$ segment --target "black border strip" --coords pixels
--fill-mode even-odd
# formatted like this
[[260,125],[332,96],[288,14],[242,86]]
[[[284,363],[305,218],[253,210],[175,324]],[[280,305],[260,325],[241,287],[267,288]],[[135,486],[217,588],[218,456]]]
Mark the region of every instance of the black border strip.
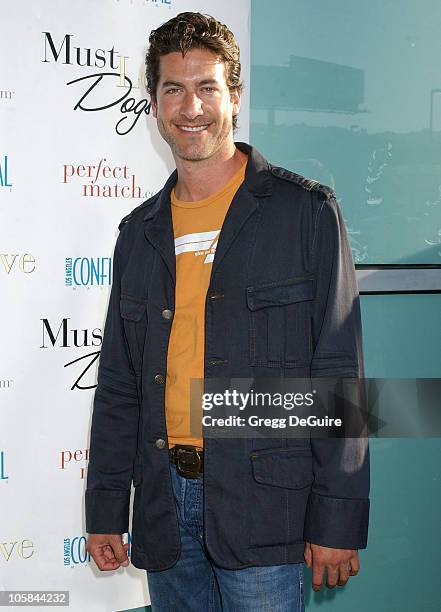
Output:
[[441,264],[355,264],[355,270],[372,270],[379,269],[377,270],[386,269],[441,269]]
[[373,291],[359,291],[359,295],[402,295],[425,294],[441,294],[441,289],[439,290],[414,290],[392,291],[385,290]]
[[[413,270],[436,269],[441,269],[441,264],[355,264],[355,270],[367,270],[406,269]],[[416,289],[414,290],[363,290],[359,291],[359,295],[407,295],[428,294],[437,295],[441,294],[441,289]]]

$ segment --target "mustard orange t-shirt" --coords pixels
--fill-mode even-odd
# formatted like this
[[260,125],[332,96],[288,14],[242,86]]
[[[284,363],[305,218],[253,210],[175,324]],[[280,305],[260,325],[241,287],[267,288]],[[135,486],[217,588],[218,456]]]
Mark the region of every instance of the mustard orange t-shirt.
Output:
[[166,422],[170,448],[175,444],[191,444],[203,449],[202,429],[200,421],[202,412],[198,415],[193,413],[191,422],[195,423],[195,415],[199,428],[190,427],[190,380],[204,378],[204,357],[205,301],[210,280],[212,264],[220,232],[231,201],[244,179],[246,166],[246,160],[224,187],[212,195],[202,200],[188,202],[176,199],[174,189],[171,194],[171,206],[175,245],[176,273],[175,307],[168,350],[165,399]]

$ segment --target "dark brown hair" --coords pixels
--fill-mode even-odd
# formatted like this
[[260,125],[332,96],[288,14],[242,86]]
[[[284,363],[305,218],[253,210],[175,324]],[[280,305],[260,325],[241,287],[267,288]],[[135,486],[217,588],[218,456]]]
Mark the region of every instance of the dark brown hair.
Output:
[[[146,75],[147,91],[155,102],[159,77],[160,57],[169,53],[181,51],[183,58],[188,50],[195,48],[210,50],[218,55],[225,64],[225,77],[230,93],[241,92],[243,85],[240,80],[241,65],[239,47],[232,32],[223,24],[210,16],[195,12],[184,12],[179,14],[151,32],[149,39],[149,48],[146,55]],[[237,116],[233,116],[233,129],[237,129]]]

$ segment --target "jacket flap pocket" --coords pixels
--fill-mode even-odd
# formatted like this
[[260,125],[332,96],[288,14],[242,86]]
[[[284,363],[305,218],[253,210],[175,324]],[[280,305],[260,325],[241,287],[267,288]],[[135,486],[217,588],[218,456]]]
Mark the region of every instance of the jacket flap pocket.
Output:
[[254,479],[258,482],[263,484],[291,489],[301,489],[311,485],[314,479],[312,464],[312,453],[310,450],[301,448],[284,448],[282,449],[266,449],[262,451],[254,451],[251,455],[252,466]]
[[247,302],[249,309],[253,311],[270,306],[284,305],[313,299],[313,278],[305,279],[289,279],[285,281],[258,286],[247,287]]
[[127,319],[133,321],[139,321],[142,317],[145,311],[147,303],[146,301],[139,299],[133,298],[126,296],[121,296],[120,301],[120,313],[122,318]]

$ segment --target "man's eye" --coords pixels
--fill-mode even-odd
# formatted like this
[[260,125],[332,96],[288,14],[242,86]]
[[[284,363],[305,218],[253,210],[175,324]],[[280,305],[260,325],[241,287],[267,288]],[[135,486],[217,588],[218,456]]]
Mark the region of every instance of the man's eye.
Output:
[[165,91],[167,92],[165,93],[169,94],[169,93],[173,94],[179,91],[179,89],[177,88],[171,88]]
[[204,87],[203,90],[209,93],[213,92],[214,90],[214,88],[212,87],[206,86],[208,87]]

